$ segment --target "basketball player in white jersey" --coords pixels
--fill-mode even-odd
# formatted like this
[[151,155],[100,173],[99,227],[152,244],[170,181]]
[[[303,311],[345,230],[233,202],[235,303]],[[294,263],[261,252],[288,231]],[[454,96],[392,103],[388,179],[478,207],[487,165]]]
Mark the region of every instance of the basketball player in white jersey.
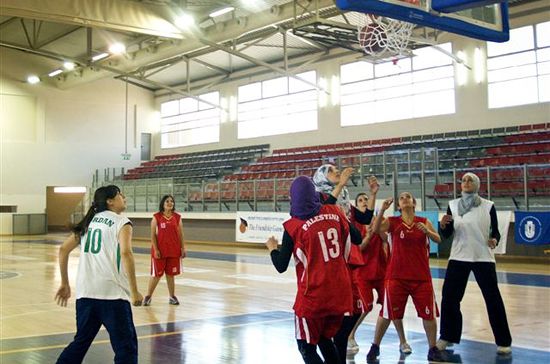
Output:
[[130,302],[139,307],[143,298],[137,289],[134,260],[131,247],[132,233],[132,224],[128,218],[119,214],[127,208],[125,198],[117,186],[112,185],[98,188],[94,195],[94,200],[84,219],[72,228],[72,233],[61,246],[59,253],[59,263],[61,275],[61,284],[55,297],[59,305],[66,306],[71,293],[68,277],[68,260],[70,252],[80,244],[80,255],[76,288],[76,309],[77,331],[73,341],[64,350],[59,357],[57,363],[81,363],[88,349],[103,324],[109,333],[112,347],[115,353],[114,363],[134,364],[138,361],[137,337],[133,321]]

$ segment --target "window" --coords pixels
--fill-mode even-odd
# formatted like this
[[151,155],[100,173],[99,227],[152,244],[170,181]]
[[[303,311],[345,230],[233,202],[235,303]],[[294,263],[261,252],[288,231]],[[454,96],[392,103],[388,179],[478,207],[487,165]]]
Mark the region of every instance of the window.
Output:
[[316,84],[316,71],[309,71],[295,75],[309,82],[309,83],[290,77],[281,77],[238,87],[238,138],[242,139],[304,131],[308,131],[317,129],[318,92],[314,86],[308,83]]
[[189,97],[177,100],[169,101],[161,104],[161,148],[169,148],[187,146],[208,143],[219,142],[221,110],[213,105],[219,105],[219,92],[212,92],[198,96],[203,102],[197,100]]
[[510,41],[503,43],[487,42],[487,55],[489,108],[498,108],[550,101],[550,21],[532,26],[532,25],[510,30]]
[[[454,70],[451,58],[433,47],[425,47],[414,51],[415,57],[401,59],[396,62],[392,61],[374,64],[362,61],[342,65],[340,70],[341,84],[341,126],[361,125],[380,122],[454,113],[455,109],[454,80]],[[438,46],[448,52],[451,52],[451,44],[448,43]]]

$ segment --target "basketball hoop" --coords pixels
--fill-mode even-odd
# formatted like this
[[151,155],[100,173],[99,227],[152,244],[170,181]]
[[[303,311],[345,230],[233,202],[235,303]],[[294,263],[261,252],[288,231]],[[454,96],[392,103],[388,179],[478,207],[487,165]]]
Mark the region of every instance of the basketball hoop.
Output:
[[366,54],[376,59],[389,58],[408,54],[407,49],[415,24],[410,23],[372,14],[365,14],[363,18],[363,23],[358,25],[358,40],[360,45]]

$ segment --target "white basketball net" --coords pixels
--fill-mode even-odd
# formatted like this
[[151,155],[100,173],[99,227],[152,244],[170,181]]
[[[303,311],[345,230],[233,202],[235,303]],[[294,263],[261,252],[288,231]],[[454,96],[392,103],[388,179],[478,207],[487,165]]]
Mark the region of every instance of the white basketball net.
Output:
[[363,23],[358,25],[358,40],[365,53],[375,58],[387,58],[407,54],[406,50],[415,24],[410,23],[372,14],[365,14]]

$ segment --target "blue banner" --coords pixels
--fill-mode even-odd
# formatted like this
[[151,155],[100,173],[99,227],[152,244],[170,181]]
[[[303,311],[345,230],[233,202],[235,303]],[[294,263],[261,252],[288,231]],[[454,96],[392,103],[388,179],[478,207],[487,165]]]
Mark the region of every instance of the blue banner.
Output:
[[518,244],[528,244],[539,245],[550,244],[550,212],[529,212],[515,211],[515,242]]

